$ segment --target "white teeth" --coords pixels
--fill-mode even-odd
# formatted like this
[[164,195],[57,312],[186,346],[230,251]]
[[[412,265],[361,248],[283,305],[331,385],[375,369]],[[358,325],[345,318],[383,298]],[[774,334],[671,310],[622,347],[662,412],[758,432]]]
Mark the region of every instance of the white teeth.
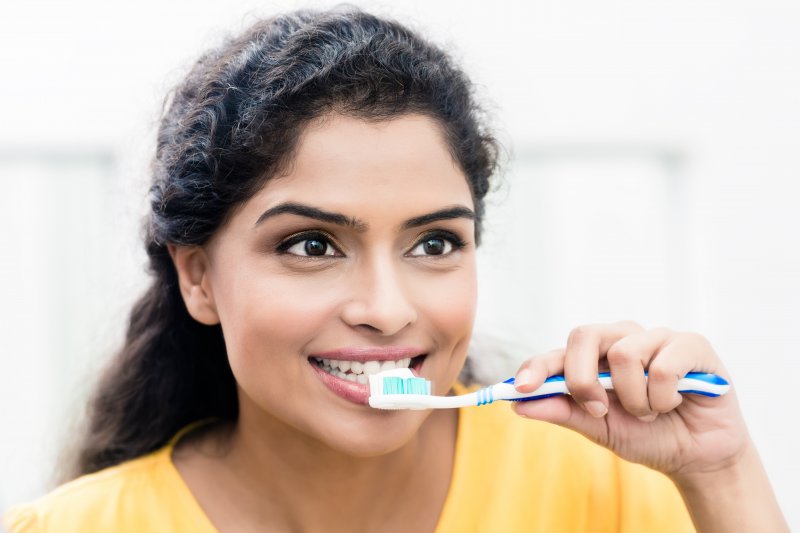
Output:
[[364,363],[363,373],[368,376],[379,372],[381,367],[381,363],[377,361],[368,361]]
[[368,361],[364,362],[356,361],[338,360],[314,357],[313,360],[318,363],[322,369],[330,374],[350,381],[364,384],[368,383],[368,377],[377,373],[402,368],[408,368],[411,362],[411,358],[406,358],[395,361]]

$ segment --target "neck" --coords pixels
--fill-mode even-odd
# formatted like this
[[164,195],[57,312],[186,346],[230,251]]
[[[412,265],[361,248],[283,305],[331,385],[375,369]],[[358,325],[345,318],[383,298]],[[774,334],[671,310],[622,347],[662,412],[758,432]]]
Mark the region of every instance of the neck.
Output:
[[315,531],[388,531],[387,524],[397,524],[399,529],[407,530],[416,521],[420,522],[411,530],[434,530],[450,484],[457,426],[457,410],[433,411],[410,440],[394,451],[373,457],[355,457],[333,448],[272,417],[265,419],[244,408],[227,439],[224,453],[219,456],[219,464],[225,471],[227,495],[232,499],[230,508],[250,517],[254,523],[271,525],[270,530]]

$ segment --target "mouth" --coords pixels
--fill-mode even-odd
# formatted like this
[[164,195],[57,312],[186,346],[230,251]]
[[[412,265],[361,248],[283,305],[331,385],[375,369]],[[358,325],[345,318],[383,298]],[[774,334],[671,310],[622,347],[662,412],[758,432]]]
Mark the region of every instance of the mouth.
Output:
[[382,361],[374,360],[357,361],[349,360],[340,360],[313,356],[308,359],[310,364],[325,385],[338,396],[355,403],[367,405],[369,396],[369,376],[383,371],[399,368],[409,368],[417,376],[427,356],[426,354],[394,360],[386,360]]

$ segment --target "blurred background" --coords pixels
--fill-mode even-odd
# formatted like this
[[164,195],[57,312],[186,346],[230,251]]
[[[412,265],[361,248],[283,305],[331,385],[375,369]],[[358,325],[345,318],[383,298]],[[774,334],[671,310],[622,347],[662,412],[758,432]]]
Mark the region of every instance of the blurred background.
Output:
[[[508,162],[501,182],[490,198],[485,239],[480,255],[480,305],[474,349],[479,373],[486,378],[505,376],[521,359],[564,344],[568,332],[578,324],[633,319],[642,324],[700,331],[710,339],[735,379],[743,409],[791,527],[799,528],[800,461],[797,456],[800,417],[792,406],[800,365],[800,48],[800,4],[789,0],[731,1],[449,1],[405,0],[356,4],[412,24],[453,51],[473,77],[499,129]],[[60,450],[79,419],[93,376],[121,341],[127,311],[146,280],[139,222],[144,210],[147,175],[162,98],[201,51],[260,16],[295,7],[332,5],[325,2],[226,1],[119,2],[32,0],[0,6],[0,184],[1,243],[0,314],[0,510],[51,489]]]

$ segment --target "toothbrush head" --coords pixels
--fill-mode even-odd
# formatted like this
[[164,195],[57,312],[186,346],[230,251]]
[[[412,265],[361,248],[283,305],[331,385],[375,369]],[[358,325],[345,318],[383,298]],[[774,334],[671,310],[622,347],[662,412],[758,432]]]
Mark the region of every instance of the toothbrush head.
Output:
[[408,368],[400,368],[369,375],[370,390],[369,405],[374,408],[391,410],[396,409],[429,409],[428,399],[431,393],[431,383],[427,379],[415,376]]

